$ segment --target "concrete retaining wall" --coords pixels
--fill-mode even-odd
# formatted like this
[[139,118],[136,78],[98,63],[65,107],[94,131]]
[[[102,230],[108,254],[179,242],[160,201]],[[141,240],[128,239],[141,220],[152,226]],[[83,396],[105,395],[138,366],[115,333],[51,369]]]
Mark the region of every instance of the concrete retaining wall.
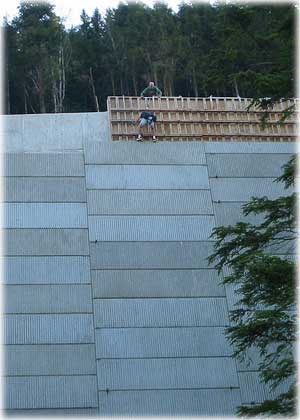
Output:
[[78,414],[129,415],[234,416],[237,405],[259,401],[268,393],[258,382],[257,364],[249,368],[231,359],[231,350],[223,332],[229,324],[228,308],[232,308],[233,290],[222,285],[216,271],[206,263],[214,245],[209,235],[214,226],[242,220],[240,206],[253,195],[269,194],[274,197],[287,192],[272,182],[294,151],[295,144],[261,143],[159,143],[108,142],[107,113],[1,117],[5,122],[5,178],[4,216],[5,248],[1,251],[5,258],[5,342],[6,346],[5,383],[5,403],[8,413],[74,415]]

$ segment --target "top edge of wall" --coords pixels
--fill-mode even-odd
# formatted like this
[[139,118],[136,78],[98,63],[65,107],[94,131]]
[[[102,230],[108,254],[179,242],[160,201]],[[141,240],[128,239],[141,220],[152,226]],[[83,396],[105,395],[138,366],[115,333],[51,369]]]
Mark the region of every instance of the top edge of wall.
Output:
[[30,114],[8,115],[0,115],[0,130],[1,152],[59,152],[73,150],[83,150],[83,147],[86,142],[108,142],[109,138],[108,131],[108,116],[107,112],[92,112],[88,113]]

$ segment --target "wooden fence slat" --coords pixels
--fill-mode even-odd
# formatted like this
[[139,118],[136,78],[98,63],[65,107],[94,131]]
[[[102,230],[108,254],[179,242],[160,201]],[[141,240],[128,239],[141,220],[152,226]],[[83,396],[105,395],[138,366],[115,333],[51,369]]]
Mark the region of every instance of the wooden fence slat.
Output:
[[133,124],[141,110],[152,109],[156,112],[158,120],[156,127],[157,136],[162,140],[175,141],[181,141],[185,140],[194,141],[245,141],[295,141],[297,125],[296,112],[282,124],[278,125],[281,109],[293,105],[298,109],[299,101],[298,97],[281,103],[269,111],[269,120],[265,128],[261,129],[260,119],[263,110],[253,109],[247,113],[246,108],[251,103],[251,98],[217,97],[202,98],[166,97],[157,98],[123,97],[112,96],[107,98],[107,107],[112,138],[114,140],[134,140],[137,131]]

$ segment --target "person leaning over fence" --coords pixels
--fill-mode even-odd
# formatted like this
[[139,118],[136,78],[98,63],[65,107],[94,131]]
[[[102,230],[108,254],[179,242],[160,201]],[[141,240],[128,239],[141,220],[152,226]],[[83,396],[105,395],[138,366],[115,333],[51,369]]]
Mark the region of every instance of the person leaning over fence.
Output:
[[156,142],[155,129],[155,124],[157,120],[156,116],[155,116],[154,112],[142,111],[137,120],[136,119],[136,124],[138,127],[138,134],[137,141],[141,141],[143,140],[142,131],[143,127],[147,126],[151,129],[152,133],[152,138],[153,142]]
[[162,94],[161,90],[157,87],[155,86],[154,82],[150,82],[148,87],[147,87],[141,92],[140,96],[143,97],[148,97],[159,96],[159,98]]

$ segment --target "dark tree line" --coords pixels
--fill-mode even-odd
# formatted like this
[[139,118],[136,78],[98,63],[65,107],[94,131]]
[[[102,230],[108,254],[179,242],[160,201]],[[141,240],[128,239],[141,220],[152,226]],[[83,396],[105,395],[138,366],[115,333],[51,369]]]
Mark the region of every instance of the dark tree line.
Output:
[[107,95],[138,95],[151,79],[157,84],[166,96],[208,96],[275,97],[294,97],[294,40],[296,10],[294,4],[268,5],[181,4],[177,13],[162,3],[156,3],[153,8],[141,3],[120,4],[117,8],[108,10],[103,17],[96,8],[91,17],[82,11],[80,25],[67,30],[61,18],[54,13],[54,6],[48,3],[21,2],[18,14],[12,21],[4,21],[6,58],[5,67],[6,80],[5,105],[6,113],[81,112],[105,110]]

